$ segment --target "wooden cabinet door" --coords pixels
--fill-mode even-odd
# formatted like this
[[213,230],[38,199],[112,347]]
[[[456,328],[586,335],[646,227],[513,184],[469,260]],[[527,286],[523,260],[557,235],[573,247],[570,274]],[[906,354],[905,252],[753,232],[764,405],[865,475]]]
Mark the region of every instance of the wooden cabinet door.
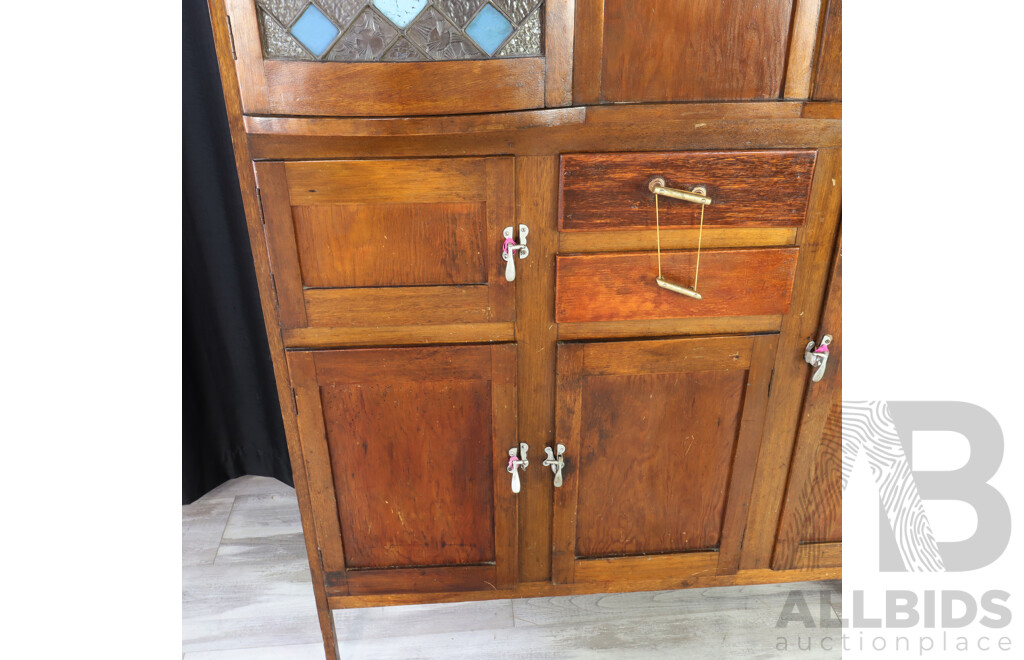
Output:
[[826,333],[832,337],[827,368],[820,382],[811,382],[810,366],[807,377],[809,386],[804,399],[803,408],[772,563],[773,569],[810,568],[841,566],[842,509],[842,263],[840,238],[833,264],[832,273],[819,331],[814,340],[817,345]]
[[557,442],[565,445],[562,487],[555,490],[553,578],[556,583],[667,580],[737,572],[746,510],[757,458],[777,338],[776,334],[639,341],[564,343],[557,346]]
[[571,72],[574,12],[572,3],[565,0],[499,0],[489,3],[473,0],[382,2],[316,2],[311,5],[301,0],[210,0],[213,21],[225,21],[231,31],[235,69],[244,113],[258,115],[353,116],[400,116],[497,112],[569,105],[571,99]]
[[514,226],[514,179],[512,157],[476,158],[259,162],[256,168],[270,258],[287,345],[318,346],[318,333],[348,328],[348,337],[358,337],[360,329],[493,323],[514,321],[514,285],[505,279],[505,263],[501,257],[504,228]]
[[517,560],[516,500],[507,468],[510,448],[516,447],[515,346],[507,344],[289,352],[288,357],[315,525],[330,595],[345,595],[482,590],[514,586]]

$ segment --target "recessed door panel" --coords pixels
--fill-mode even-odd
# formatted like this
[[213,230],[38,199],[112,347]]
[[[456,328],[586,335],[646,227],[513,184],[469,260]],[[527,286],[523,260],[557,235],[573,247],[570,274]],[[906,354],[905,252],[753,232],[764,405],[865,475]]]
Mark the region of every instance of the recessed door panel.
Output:
[[557,442],[565,446],[564,484],[555,491],[553,576],[556,583],[679,578],[735,572],[738,566],[746,504],[752,483],[777,335],[635,341],[565,343],[558,346]]
[[300,423],[300,434],[314,497],[313,508],[328,581],[338,593],[357,594],[486,589],[514,584],[517,551],[516,500],[506,468],[509,448],[516,447],[515,378],[515,347],[511,345],[463,346],[290,352],[289,360]]
[[826,334],[831,337],[828,361],[820,381],[811,382],[811,367],[807,374],[808,388],[803,401],[803,411],[797,437],[772,563],[773,569],[812,568],[842,566],[842,264],[840,235],[820,327],[814,341],[819,343]]
[[284,329],[382,327],[509,322],[514,320],[514,287],[504,276],[505,263],[501,258],[504,228],[514,225],[512,158],[483,158],[282,162],[256,163],[266,234]]

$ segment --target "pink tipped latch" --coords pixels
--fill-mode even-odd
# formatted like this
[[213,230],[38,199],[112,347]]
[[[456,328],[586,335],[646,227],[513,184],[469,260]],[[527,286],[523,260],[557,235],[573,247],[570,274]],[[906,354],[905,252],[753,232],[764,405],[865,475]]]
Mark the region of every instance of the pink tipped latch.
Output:
[[515,265],[514,258],[517,251],[520,259],[525,259],[529,254],[529,250],[526,244],[529,231],[528,227],[524,224],[519,224],[519,244],[514,239],[512,226],[506,227],[503,231],[502,259],[506,261],[505,277],[507,281],[511,282],[515,280]]
[[512,481],[511,485],[513,493],[519,493],[521,489],[521,485],[519,473],[520,469],[524,470],[528,467],[529,463],[527,456],[528,448],[528,443],[520,443],[518,447],[514,447],[509,450],[509,458],[507,470],[512,476]]
[[822,378],[826,370],[829,354],[829,346],[832,341],[832,335],[824,335],[820,345],[816,347],[814,342],[810,341],[805,348],[804,359],[809,364],[815,369],[812,378],[812,382],[819,382]]

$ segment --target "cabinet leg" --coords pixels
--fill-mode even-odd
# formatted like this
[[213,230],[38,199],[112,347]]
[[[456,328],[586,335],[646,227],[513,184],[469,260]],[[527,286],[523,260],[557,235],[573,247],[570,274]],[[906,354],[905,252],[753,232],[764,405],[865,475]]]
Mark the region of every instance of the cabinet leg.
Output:
[[324,646],[326,660],[339,660],[340,656],[337,641],[335,623],[332,611],[328,605],[325,590],[322,583],[318,589],[314,583],[314,588],[318,614]]

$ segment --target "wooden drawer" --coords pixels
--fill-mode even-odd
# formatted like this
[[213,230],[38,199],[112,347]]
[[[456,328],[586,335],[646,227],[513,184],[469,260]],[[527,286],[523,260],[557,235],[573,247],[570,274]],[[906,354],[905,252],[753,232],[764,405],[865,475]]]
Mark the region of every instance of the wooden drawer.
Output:
[[[658,271],[656,252],[632,252],[559,255],[556,261],[556,319],[558,323],[785,314],[789,308],[798,254],[798,248],[706,250],[702,251],[699,290],[703,299],[697,300],[661,288],[654,282]],[[670,251],[662,253],[662,271],[667,280],[690,287],[696,259],[696,251]]]
[[[559,230],[567,231],[622,230],[654,227],[654,200],[648,184],[654,177],[663,177],[668,187],[690,190],[702,185],[713,202],[704,211],[704,227],[797,227],[804,223],[816,156],[815,150],[777,151],[662,152],[632,153],[566,154],[561,157]],[[661,227],[692,227],[700,223],[700,205],[663,197],[659,202]]]

